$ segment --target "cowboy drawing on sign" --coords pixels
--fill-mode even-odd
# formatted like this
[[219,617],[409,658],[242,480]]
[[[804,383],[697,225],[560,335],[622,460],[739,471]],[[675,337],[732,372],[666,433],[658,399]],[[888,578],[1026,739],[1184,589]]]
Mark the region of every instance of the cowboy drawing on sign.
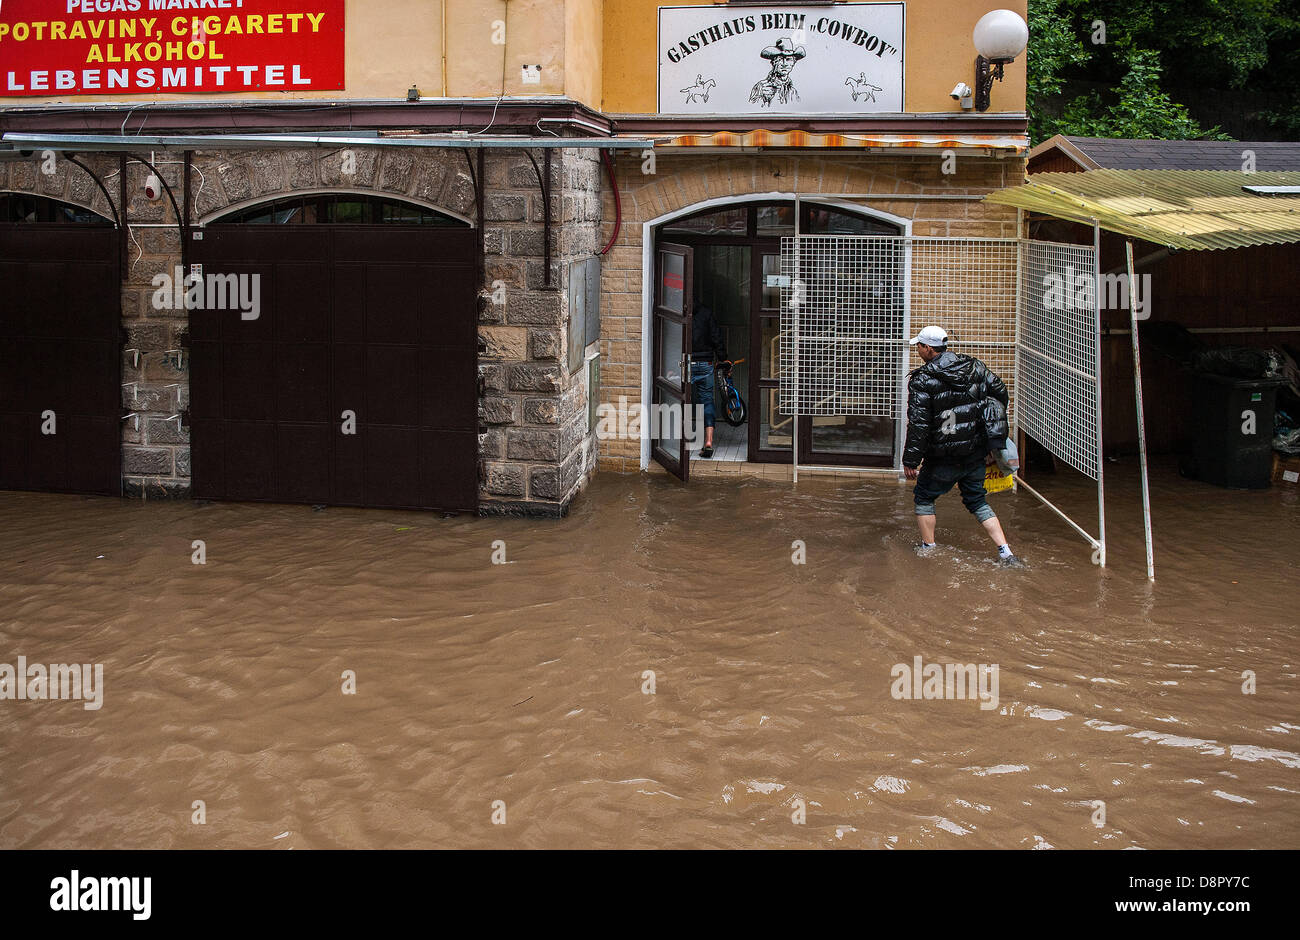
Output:
[[793,101],[799,101],[800,97],[791,80],[790,75],[796,62],[806,56],[806,49],[802,46],[795,46],[791,38],[783,37],[774,44],[763,49],[760,56],[770,61],[770,70],[767,76],[753,86],[749,99],[752,104],[761,102],[764,107],[770,107],[774,100],[780,104],[787,104]]

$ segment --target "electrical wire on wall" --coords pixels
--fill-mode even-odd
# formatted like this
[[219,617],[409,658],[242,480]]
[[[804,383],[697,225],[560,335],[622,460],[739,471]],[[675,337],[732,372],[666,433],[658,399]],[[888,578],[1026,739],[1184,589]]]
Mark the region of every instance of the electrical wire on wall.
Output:
[[[193,201],[193,207],[197,215],[198,200],[206,184],[206,177],[200,167],[195,163],[190,163],[191,168],[199,174],[201,182],[199,187],[192,197]],[[185,166],[185,161],[163,161],[161,162],[155,162],[155,166],[177,165],[181,166]]]
[[[134,274],[135,269],[143,256],[143,248],[133,232],[136,225],[132,225],[129,221],[128,207],[124,205],[122,209],[123,214],[122,223],[127,233],[137,250],[137,254],[131,265],[130,273]],[[148,166],[156,172],[156,167],[170,165],[185,165],[185,161],[156,161],[156,152],[151,151]],[[194,196],[194,205],[197,206],[198,195],[202,192],[207,179],[198,165],[190,164],[200,174],[201,182],[199,189]],[[161,227],[172,228],[173,223],[136,223],[142,227]],[[106,180],[121,174],[119,170],[105,177]],[[173,210],[178,211],[173,199]],[[180,217],[175,224],[180,224]]]
[[131,266],[130,274],[134,274],[135,269],[143,255],[143,249],[134,234],[133,227],[129,222],[124,222],[127,233],[133,243],[137,249],[137,254],[135,259]]
[[479,131],[471,132],[468,136],[477,136],[485,133],[493,127],[499,106],[505,96],[509,41],[508,23],[509,9],[509,0],[504,0],[504,6],[502,23],[503,29],[501,80],[501,90],[496,102],[488,125]]

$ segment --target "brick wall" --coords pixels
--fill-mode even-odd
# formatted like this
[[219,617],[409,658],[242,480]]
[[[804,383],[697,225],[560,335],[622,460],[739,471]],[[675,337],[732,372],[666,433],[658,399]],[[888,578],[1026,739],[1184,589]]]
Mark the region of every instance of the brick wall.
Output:
[[[863,207],[911,220],[913,236],[984,237],[1016,237],[1016,210],[972,201],[914,200],[908,195],[982,193],[1021,181],[1025,160],[958,156],[953,174],[945,174],[941,156],[732,154],[657,153],[654,174],[643,174],[640,154],[623,154],[615,165],[622,207],[622,227],[617,243],[606,257],[602,270],[601,402],[616,405],[621,395],[631,404],[641,402],[642,368],[642,227],[645,222],[708,200],[729,196],[797,192],[832,196],[844,193],[898,194],[898,199],[859,202]],[[640,464],[639,440],[600,441],[599,468],[623,472],[638,471]],[[615,213],[612,189],[605,183],[603,237],[611,235]]]

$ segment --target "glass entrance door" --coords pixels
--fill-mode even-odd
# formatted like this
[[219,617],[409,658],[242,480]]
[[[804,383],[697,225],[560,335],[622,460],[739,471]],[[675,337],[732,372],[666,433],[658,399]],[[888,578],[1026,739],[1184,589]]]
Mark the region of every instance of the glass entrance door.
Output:
[[[747,427],[733,429],[746,435],[748,461],[789,464],[793,457],[795,420],[782,412],[780,381],[783,347],[788,357],[790,338],[781,334],[781,237],[794,236],[795,220],[793,201],[738,205],[666,222],[658,237],[672,239],[672,243],[658,242],[654,326],[654,400],[676,400],[669,390],[682,376],[667,376],[661,327],[666,323],[678,324],[677,314],[661,305],[665,249],[693,251],[693,259],[684,265],[698,283],[687,285],[687,299],[711,307],[726,335],[729,357],[746,359],[732,374],[747,403]],[[799,420],[799,463],[856,466],[894,466],[896,418],[848,415],[801,416]],[[870,217],[815,203],[804,203],[799,229],[807,235],[848,235],[899,236],[899,227]],[[870,370],[879,367],[874,353],[863,357],[862,368]],[[655,446],[655,458],[668,467],[667,448]],[[676,336],[668,338],[668,353],[677,353]],[[718,416],[719,434],[732,433]],[[747,328],[739,311],[741,304],[748,310]],[[689,400],[690,388],[676,392]],[[689,334],[681,348],[689,350]]]
[[657,253],[652,359],[653,377],[651,414],[641,416],[643,423],[649,422],[652,457],[671,473],[685,481],[689,473],[689,457],[684,422],[690,401],[690,385],[687,368],[690,354],[693,286],[693,248],[680,244],[660,243]]
[[779,383],[782,345],[786,338],[781,334],[780,309],[780,265],[779,240],[767,239],[757,247],[754,275],[751,341],[751,360],[755,365],[750,374],[751,421],[750,426],[750,451],[753,459],[760,462],[790,462],[792,457],[794,421],[792,416],[782,413]]

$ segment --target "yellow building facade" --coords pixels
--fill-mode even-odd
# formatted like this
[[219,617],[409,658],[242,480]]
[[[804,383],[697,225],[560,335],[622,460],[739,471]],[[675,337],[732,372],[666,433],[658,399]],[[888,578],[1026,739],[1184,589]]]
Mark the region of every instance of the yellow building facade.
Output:
[[[0,487],[561,515],[597,471],[706,468],[678,431],[635,427],[663,405],[700,405],[689,348],[696,308],[712,311],[747,417],[734,427],[718,418],[718,451],[736,463],[889,468],[897,465],[900,416],[851,404],[841,413],[793,414],[782,381],[789,294],[803,269],[789,269],[789,238],[859,238],[853,245],[912,245],[915,239],[1013,239],[1016,213],[979,202],[984,193],[1021,180],[1026,146],[1024,57],[1007,64],[983,111],[957,90],[978,83],[972,30],[992,6],[972,0],[813,4],[549,0],[246,0],[242,3],[129,0],[59,4],[6,0],[0,16],[0,270],[36,304],[84,311],[47,336],[29,321],[0,323],[0,339],[25,352],[21,387],[0,386]],[[261,287],[259,314],[160,301],[159,277],[205,278],[216,271]],[[871,315],[886,345],[920,308],[903,295],[919,256],[901,248],[892,268],[860,269],[857,278],[895,284]],[[75,413],[86,437],[54,446],[31,428],[47,410]],[[67,363],[46,350],[53,340],[81,349],[86,382],[68,384]],[[78,280],[101,285],[89,299],[68,292]]]

